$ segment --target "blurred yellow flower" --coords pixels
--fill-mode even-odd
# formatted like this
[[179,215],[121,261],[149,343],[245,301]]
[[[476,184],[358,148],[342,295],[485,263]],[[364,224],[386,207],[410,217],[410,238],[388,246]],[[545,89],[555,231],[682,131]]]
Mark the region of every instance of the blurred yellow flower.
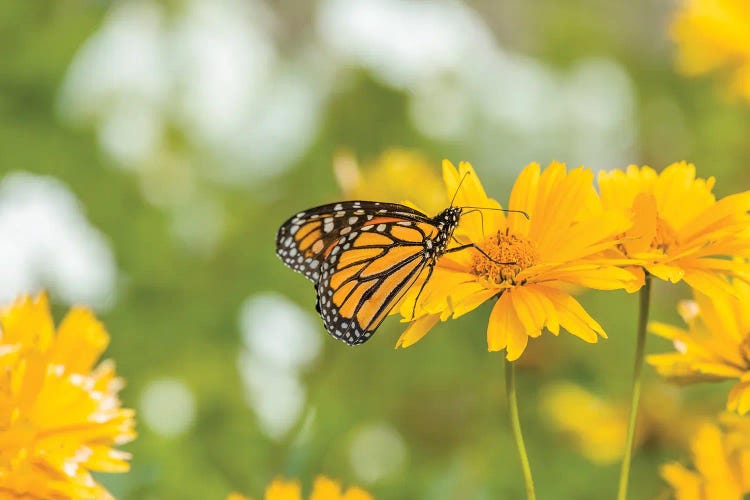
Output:
[[[541,413],[551,428],[561,433],[589,460],[600,465],[609,465],[622,459],[625,448],[629,409],[626,404],[600,398],[578,385],[568,382],[558,382],[545,387],[540,396]],[[646,387],[638,417],[635,436],[635,448],[640,447],[645,441],[682,445],[686,444],[686,436],[692,435],[704,418],[687,411],[681,404],[677,393],[661,383]]]
[[403,149],[393,148],[383,152],[377,160],[361,167],[353,155],[344,151],[337,153],[334,159],[334,172],[344,195],[349,199],[373,200],[400,203],[407,199],[415,203],[428,214],[433,214],[447,207],[450,199],[445,197],[441,180],[438,174],[437,165],[431,162],[419,152]]
[[649,356],[648,361],[663,376],[680,383],[737,379],[738,383],[732,388],[728,396],[727,409],[744,414],[750,410],[750,284],[735,279],[732,285],[733,296],[711,297],[695,292],[693,301],[682,301],[677,309],[687,326],[687,330],[662,323],[651,323],[650,331],[672,341],[677,352]]
[[747,445],[747,423],[737,427],[727,426],[723,429],[714,424],[706,423],[695,434],[691,446],[691,452],[695,469],[690,469],[676,462],[666,464],[660,467],[660,473],[673,489],[677,500],[743,500],[745,494],[750,493],[750,449]]
[[678,46],[678,55],[677,62],[679,70],[690,76],[700,75],[717,70],[727,74],[729,92],[750,100],[750,3],[746,0],[683,0],[681,8],[677,12],[671,27],[671,34]]
[[[622,459],[625,443],[628,419],[628,412],[626,407],[617,406],[599,398],[582,388],[572,383],[557,383],[546,388],[540,397],[542,414],[551,426],[572,441],[581,454],[597,464],[607,465]],[[639,426],[636,438],[636,448],[641,441],[643,426]]]
[[[538,164],[530,164],[520,174],[511,193],[509,209],[527,212],[529,219],[520,214],[505,214],[499,211],[464,212],[454,235],[460,244],[474,243],[481,247],[493,260],[472,249],[442,255],[431,278],[420,295],[418,286],[413,286],[402,301],[400,312],[407,321],[415,319],[398,341],[397,346],[406,347],[418,341],[439,321],[465,314],[491,298],[498,298],[490,315],[487,332],[488,350],[493,351],[507,349],[507,358],[514,361],[523,353],[530,337],[539,337],[545,327],[557,336],[561,327],[588,342],[596,342],[599,336],[606,337],[604,330],[570,294],[571,285],[607,290],[629,287],[634,275],[597,256],[603,251],[617,245],[614,237],[628,229],[630,222],[620,211],[605,211],[592,184],[593,174],[584,168],[577,168],[568,172],[562,163],[552,163],[543,172]],[[454,201],[456,206],[499,208],[498,201],[488,198],[471,165],[462,162],[457,170],[449,161],[443,163],[443,174],[448,194],[451,198],[463,181]]]
[[0,313],[0,497],[30,499],[107,499],[112,497],[93,478],[89,471],[122,472],[129,470],[129,455],[112,447],[134,439],[134,411],[121,408],[117,394],[123,382],[115,376],[114,363],[106,361],[95,366],[97,360],[108,344],[108,334],[88,309],[77,307],[69,310],[56,332],[45,293],[34,298],[24,296]]
[[[318,476],[313,483],[313,489],[308,500],[374,500],[374,497],[365,491],[357,487],[349,487],[346,491],[342,492],[341,485],[337,482],[325,476]],[[277,478],[267,488],[264,496],[264,500],[302,500],[301,488],[298,482],[293,480],[288,480]],[[252,498],[245,497],[238,493],[231,493],[226,500],[252,500]]]
[[637,260],[642,267],[657,278],[675,283],[683,280],[692,287],[706,294],[732,293],[726,277],[734,275],[748,276],[748,263],[731,260],[727,257],[750,255],[750,191],[728,196],[717,201],[712,192],[715,180],[712,176],[707,179],[696,178],[694,165],[682,162],[669,165],[659,175],[650,167],[630,166],[624,171],[618,169],[608,172],[600,171],[598,180],[603,206],[608,209],[623,210],[632,220],[632,227],[626,231],[619,248],[627,257]]

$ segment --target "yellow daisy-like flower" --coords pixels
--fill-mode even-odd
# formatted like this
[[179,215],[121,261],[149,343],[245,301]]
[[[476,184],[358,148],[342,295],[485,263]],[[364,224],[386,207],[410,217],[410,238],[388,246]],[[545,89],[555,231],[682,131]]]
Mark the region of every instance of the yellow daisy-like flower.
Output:
[[112,498],[93,478],[89,471],[122,472],[129,470],[129,455],[112,447],[135,438],[133,410],[121,408],[117,394],[123,383],[116,377],[113,363],[106,361],[95,367],[97,360],[108,344],[109,338],[104,328],[86,308],[72,308],[55,331],[46,295],[41,294],[35,298],[23,297],[0,313],[0,496],[30,500],[103,499]]
[[627,257],[636,260],[653,276],[674,283],[684,280],[690,286],[707,294],[732,293],[726,276],[748,276],[748,266],[729,257],[750,255],[750,191],[728,196],[717,201],[712,192],[715,180],[712,176],[707,179],[696,178],[695,166],[681,162],[672,164],[659,173],[648,167],[630,166],[625,170],[601,171],[598,180],[603,207],[623,211],[632,218],[632,227],[625,232],[619,248]]
[[722,71],[727,74],[729,91],[734,94],[750,100],[750,4],[745,0],[683,0],[681,8],[677,11],[671,29],[671,34],[678,46],[678,68],[684,73],[691,76],[699,75],[714,71]]
[[729,428],[723,429],[714,424],[706,423],[696,433],[691,445],[691,450],[695,469],[690,469],[676,462],[663,465],[660,469],[660,473],[673,489],[676,500],[743,500],[745,494],[750,493],[750,449],[747,438],[747,422],[737,425],[727,421]]
[[[569,382],[558,382],[544,388],[540,398],[541,412],[551,427],[559,432],[577,448],[580,453],[592,462],[602,465],[609,465],[622,459],[625,449],[629,409],[626,403],[603,399],[581,387]],[[694,414],[681,405],[674,388],[661,384],[646,386],[638,418],[633,445],[638,448],[645,442],[687,445],[685,437],[693,434],[697,428],[705,422],[705,417]]]
[[[545,328],[557,336],[561,327],[591,344],[607,334],[571,294],[571,285],[606,290],[629,287],[634,275],[597,256],[616,245],[615,236],[628,229],[630,222],[621,212],[604,210],[592,185],[593,174],[582,167],[568,171],[562,163],[552,163],[543,172],[538,164],[531,164],[522,171],[513,188],[508,209],[526,212],[529,218],[513,213],[506,215],[499,211],[464,212],[454,235],[460,243],[475,243],[492,259],[473,249],[445,254],[439,259],[432,276],[420,295],[418,286],[412,287],[399,308],[406,320],[412,320],[412,311],[416,311],[415,320],[399,339],[397,346],[406,347],[418,341],[439,321],[465,314],[491,298],[498,298],[491,312],[487,332],[488,349],[493,352],[507,348],[507,358],[515,361],[523,352],[530,337],[538,337]],[[455,206],[499,208],[499,204],[487,196],[471,165],[462,162],[457,170],[449,161],[443,163],[443,175],[449,197],[456,193]]]
[[[325,476],[318,476],[313,483],[313,489],[308,500],[374,500],[374,497],[360,488],[356,487],[350,487],[345,491],[342,492],[341,484]],[[297,481],[281,479],[274,480],[267,488],[264,496],[264,500],[302,500],[301,487]],[[245,497],[238,493],[231,493],[226,500],[252,500],[252,498]]]
[[651,323],[650,331],[672,341],[677,352],[649,356],[648,361],[663,376],[676,382],[685,383],[737,379],[738,383],[732,388],[728,396],[727,409],[744,414],[750,410],[750,284],[736,279],[732,284],[733,295],[712,297],[699,293],[694,293],[694,301],[682,301],[678,307],[678,311],[689,328],[683,329],[662,323]]
[[344,195],[349,199],[373,200],[399,203],[408,198],[429,213],[438,211],[446,207],[449,201],[444,195],[437,165],[431,162],[422,154],[416,151],[393,148],[385,151],[373,162],[360,167],[354,155],[343,151],[336,154],[333,164],[336,177]]

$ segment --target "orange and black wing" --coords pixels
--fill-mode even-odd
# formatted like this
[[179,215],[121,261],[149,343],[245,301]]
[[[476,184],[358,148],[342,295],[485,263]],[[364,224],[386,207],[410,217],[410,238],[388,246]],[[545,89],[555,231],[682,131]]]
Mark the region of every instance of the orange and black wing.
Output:
[[319,282],[321,266],[330,256],[335,245],[342,239],[342,246],[352,234],[358,234],[363,227],[379,220],[402,220],[429,223],[429,218],[420,212],[402,205],[367,201],[347,201],[315,207],[297,214],[286,221],[279,229],[276,240],[277,254],[287,266],[300,273],[315,283]]
[[350,345],[360,344],[368,340],[402,296],[418,279],[428,263],[427,245],[437,236],[438,229],[429,217],[419,211],[397,204],[363,201],[350,201],[316,207],[297,214],[281,225],[277,237],[277,253],[284,263],[314,282],[317,294],[317,308],[329,333]]
[[[320,280],[316,288],[318,296],[317,308],[329,333],[351,346],[367,341],[408,289],[418,281],[428,279],[431,266],[425,244],[426,239],[432,239],[438,230],[430,222],[410,220],[384,215],[363,226],[343,243],[339,242],[333,247],[328,261],[323,264]],[[427,276],[422,275],[427,266]]]

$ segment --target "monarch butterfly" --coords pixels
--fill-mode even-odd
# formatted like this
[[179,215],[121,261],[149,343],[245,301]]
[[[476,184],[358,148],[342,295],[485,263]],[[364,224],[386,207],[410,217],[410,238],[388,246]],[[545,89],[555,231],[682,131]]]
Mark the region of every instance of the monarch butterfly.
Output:
[[317,295],[316,309],[321,316],[328,333],[351,346],[366,342],[406,292],[419,278],[423,271],[427,269],[420,293],[429,280],[438,259],[444,254],[472,247],[494,261],[479,247],[471,243],[447,249],[464,209],[480,207],[449,207],[432,218],[422,212],[400,204],[366,201],[347,201],[319,206],[298,213],[282,224],[277,234],[277,254],[286,265],[313,281]]

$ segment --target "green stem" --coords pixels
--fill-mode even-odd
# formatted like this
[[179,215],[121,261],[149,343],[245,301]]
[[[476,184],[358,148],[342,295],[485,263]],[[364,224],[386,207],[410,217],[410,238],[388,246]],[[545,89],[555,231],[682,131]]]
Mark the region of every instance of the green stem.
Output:
[[536,499],[531,469],[525,447],[520,423],[515,382],[515,363],[506,360],[505,374],[506,386],[506,392],[510,414],[511,424],[521,463],[526,490],[526,496],[527,500],[534,500]]
[[635,432],[642,381],[643,364],[645,351],[648,318],[650,301],[651,279],[650,275],[646,274],[645,283],[640,292],[639,317],[638,321],[637,342],[632,387],[632,394],[625,449],[621,469],[617,500],[626,500],[628,484]]

